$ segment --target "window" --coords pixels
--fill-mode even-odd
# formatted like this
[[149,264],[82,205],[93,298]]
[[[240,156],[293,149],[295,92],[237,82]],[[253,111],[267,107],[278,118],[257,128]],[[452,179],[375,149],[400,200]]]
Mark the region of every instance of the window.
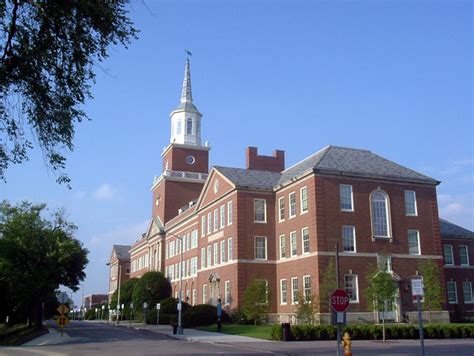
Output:
[[181,119],[178,118],[177,121],[176,133],[177,135],[181,135],[182,127],[182,123]]
[[193,131],[193,125],[192,118],[187,118],[186,123],[186,134],[188,135],[192,135]]
[[197,304],[197,289],[194,288],[192,291],[192,304],[193,306]]
[[303,228],[302,231],[302,244],[303,254],[306,254],[310,252],[310,248],[309,233],[309,229],[307,228]]
[[298,288],[299,290],[298,283],[298,278],[296,277],[292,277],[291,280],[291,303],[293,304],[297,304],[298,302]]
[[377,264],[379,269],[383,271],[389,272],[389,273],[393,272],[392,265],[392,256],[384,254],[378,254],[377,257]]
[[192,257],[190,261],[190,275],[192,276],[196,276],[197,274],[197,257]]
[[233,259],[233,253],[232,238],[229,238],[228,241],[228,261],[234,260]]
[[266,237],[255,236],[255,259],[259,259],[266,260],[267,258],[267,244],[266,246],[267,241]]
[[229,201],[227,205],[227,215],[228,219],[227,224],[230,225],[232,224],[233,218],[233,206],[232,201]]
[[225,245],[226,241],[224,240],[223,239],[220,243],[220,247],[221,257],[220,259],[221,263],[225,263],[227,261],[225,260],[226,250]]
[[457,289],[456,282],[452,281],[448,282],[447,283],[448,304],[456,304],[458,303],[457,296]]
[[406,215],[412,216],[416,216],[417,214],[416,195],[414,191],[406,191],[408,190],[404,191],[405,203],[405,209]]
[[281,279],[280,282],[280,304],[287,304],[287,280],[285,279]]
[[370,199],[371,201],[372,232],[374,237],[390,237],[389,209],[388,202],[388,196],[382,191],[378,190],[371,193]]
[[202,237],[205,236],[206,232],[206,217],[204,214],[201,218],[201,235]]
[[175,254],[175,241],[171,241],[170,244],[170,257],[173,257]]
[[285,219],[285,202],[284,197],[280,197],[278,201],[279,211],[279,222],[284,221]]
[[219,263],[218,256],[219,258],[218,247],[218,243],[216,243],[218,242],[214,243],[213,247],[214,257],[214,265],[217,265]]
[[229,305],[230,303],[230,281],[226,280],[224,284],[224,305]]
[[356,252],[355,227],[353,226],[344,226],[342,227],[343,247],[343,251],[346,252]]
[[296,196],[295,192],[293,192],[289,194],[289,218],[292,218],[296,216]]
[[212,246],[210,245],[208,246],[207,247],[207,267],[211,267],[212,265]]
[[196,248],[198,244],[198,230],[196,229],[191,232],[191,248]]
[[215,209],[214,212],[214,219],[213,230],[215,233],[218,229],[219,218],[218,213],[218,209]]
[[351,275],[346,275],[344,276],[345,284],[345,289],[348,294],[349,294],[351,304],[352,303],[357,303],[359,302],[358,293],[358,277],[357,275],[349,274]]
[[452,245],[444,245],[443,247],[444,259],[445,265],[454,265],[453,253],[453,249]]
[[202,304],[207,304],[208,298],[207,288],[207,284],[204,284],[202,287]]
[[223,204],[220,208],[220,227],[221,229],[225,227],[225,217],[226,219],[225,211],[225,207]]
[[459,247],[460,255],[460,265],[465,266],[469,266],[469,265],[468,246],[464,245],[460,245]]
[[254,199],[254,222],[261,223],[265,223],[266,221],[266,200],[264,199]]
[[353,196],[352,185],[347,185],[341,184],[340,187],[340,207],[341,211],[354,211],[353,204]]
[[419,231],[417,230],[408,230],[408,236],[409,254],[412,255],[420,255],[420,248]]
[[305,275],[307,276],[303,276],[303,290],[305,301],[307,302],[311,301],[312,294],[311,291],[311,276],[309,275]]
[[463,299],[465,304],[472,303],[474,303],[474,301],[472,293],[472,286],[471,282],[464,281],[463,284]]
[[207,268],[206,267],[206,248],[204,247],[202,248],[201,249],[201,269]]
[[280,259],[286,258],[286,236],[284,235],[280,235],[279,239],[280,247]]
[[209,235],[212,231],[212,214],[213,213],[209,212],[207,218],[208,222],[207,220],[207,231]]
[[308,210],[308,202],[307,191],[307,187],[303,187],[300,191],[300,196],[301,214],[302,214],[306,213]]
[[297,254],[297,238],[296,231],[292,231],[294,232],[290,232],[290,237],[291,253],[291,257],[296,256]]

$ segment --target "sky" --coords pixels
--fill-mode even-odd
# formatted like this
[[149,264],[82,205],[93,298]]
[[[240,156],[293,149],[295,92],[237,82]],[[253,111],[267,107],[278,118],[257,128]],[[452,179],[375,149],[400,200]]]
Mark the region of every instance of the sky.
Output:
[[113,244],[133,244],[145,230],[151,215],[152,202],[150,189],[153,177],[161,172],[161,151],[169,142],[170,112],[178,105],[184,72],[185,48],[192,52],[191,67],[194,103],[202,114],[202,138],[209,141],[211,165],[245,167],[245,147],[257,146],[260,154],[270,155],[274,149],[284,149],[287,167],[328,145],[368,149],[377,154],[441,181],[437,189],[440,216],[474,231],[473,28],[473,9],[470,1],[381,0],[339,1],[148,1],[129,2],[130,17],[140,31],[139,38],[127,48],[111,47],[110,56],[97,70],[97,80],[92,89],[94,99],[87,102],[85,110],[90,118],[76,127],[74,152],[68,154],[67,171],[72,180],[72,190],[55,183],[55,176],[46,166],[38,149],[31,151],[30,162],[9,168],[6,175],[7,182],[0,182],[0,198],[16,203],[25,200],[47,203],[50,210],[66,208],[69,219],[79,227],[76,236],[90,252],[86,279],[73,299],[79,305],[81,294],[108,292],[108,262]]

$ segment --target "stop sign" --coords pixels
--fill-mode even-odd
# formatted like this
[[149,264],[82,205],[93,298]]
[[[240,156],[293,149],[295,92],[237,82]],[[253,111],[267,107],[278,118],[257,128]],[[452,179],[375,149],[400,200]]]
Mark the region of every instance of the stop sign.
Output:
[[346,311],[349,305],[349,301],[350,299],[348,293],[344,290],[340,289],[336,289],[332,294],[330,298],[331,307],[332,307],[334,311],[338,312],[342,312]]

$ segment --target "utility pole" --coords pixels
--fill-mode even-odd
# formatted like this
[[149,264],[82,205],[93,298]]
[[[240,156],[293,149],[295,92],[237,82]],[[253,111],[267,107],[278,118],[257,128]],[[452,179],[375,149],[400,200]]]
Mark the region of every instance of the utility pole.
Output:
[[[340,289],[339,274],[339,256],[338,245],[336,242],[335,249],[336,269],[336,289]],[[339,322],[337,322],[337,356],[340,356],[341,332],[341,326]],[[337,315],[336,317],[336,322],[337,320]],[[334,310],[333,313],[335,313]]]

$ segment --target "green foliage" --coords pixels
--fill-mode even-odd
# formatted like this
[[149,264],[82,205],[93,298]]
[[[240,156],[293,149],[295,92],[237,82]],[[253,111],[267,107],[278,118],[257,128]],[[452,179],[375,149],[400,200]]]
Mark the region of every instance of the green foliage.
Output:
[[[217,310],[216,306],[205,304],[193,306],[187,310],[182,314],[182,322],[185,328],[190,328],[215,324],[217,321]],[[222,322],[228,322],[230,319],[226,312],[222,310]]]
[[[430,311],[428,312],[441,310],[442,306],[443,299],[441,286],[440,281],[440,272],[438,264],[432,260],[428,260],[421,263],[420,266],[421,275],[423,276],[424,290],[424,301],[422,304],[423,310]],[[430,316],[430,322],[431,320],[431,314]]]
[[87,310],[87,311],[85,315],[85,320],[95,320],[96,318],[96,314],[94,309],[91,309]]
[[[160,309],[160,317],[159,321],[160,325],[169,325],[177,320],[177,315],[175,314],[169,314],[163,313]],[[149,324],[156,325],[157,319],[157,311],[158,310],[155,309],[148,311],[146,315],[146,323]]]
[[319,299],[321,304],[320,311],[324,313],[331,311],[330,301],[330,297],[332,293],[336,290],[337,285],[336,278],[336,270],[334,258],[330,258],[329,262],[322,275],[320,287]]
[[245,292],[243,298],[243,306],[242,310],[247,319],[254,320],[255,325],[260,322],[263,317],[268,311],[270,306],[269,303],[270,298],[268,290],[264,281],[260,280],[253,280],[248,287]]
[[[133,278],[126,281],[121,285],[120,290],[120,304],[124,304],[125,306],[125,312],[129,312],[129,308],[130,304],[133,300],[133,293],[136,282],[137,284],[138,278]],[[118,289],[117,289],[112,296],[110,305],[111,309],[116,309],[117,305],[118,293]]]
[[313,325],[317,322],[317,314],[319,311],[319,299],[314,294],[309,296],[305,297],[303,293],[298,292],[298,303],[296,307],[296,316],[301,323]]
[[281,324],[276,324],[272,326],[271,333],[271,339],[273,340],[282,341],[283,333],[283,329]]
[[13,206],[3,201],[0,205],[0,283],[5,293],[2,292],[5,304],[0,304],[0,318],[10,315],[27,319],[34,320],[38,329],[42,327],[43,303],[47,302],[55,293],[56,289],[61,285],[76,291],[80,282],[85,278],[84,269],[88,262],[87,255],[88,251],[84,249],[79,241],[72,237],[77,227],[65,220],[63,211],[54,214],[51,221],[41,216],[45,211],[45,205],[36,205],[26,202]]
[[247,319],[246,315],[245,314],[241,308],[233,311],[233,312],[230,316],[231,323],[236,324],[245,325],[254,324],[254,321],[252,320]]
[[390,308],[396,297],[397,288],[393,282],[391,274],[385,271],[375,270],[367,276],[368,286],[365,292],[368,302],[368,306],[371,310],[378,311],[383,311],[385,302],[389,303],[388,304],[388,308]]
[[149,310],[154,309],[157,303],[166,298],[170,297],[171,293],[171,286],[167,278],[160,272],[155,271],[145,273],[134,285],[132,301],[133,300],[135,312],[142,312],[143,305],[146,301]]
[[[88,117],[82,109],[86,99],[92,98],[90,87],[95,80],[95,70],[108,55],[109,48],[120,43],[126,47],[138,32],[133,27],[125,7],[125,1],[29,1],[5,0],[0,3],[0,17],[2,21],[2,30],[0,46],[0,84],[1,102],[6,111],[0,118],[0,169],[0,179],[4,178],[5,172],[10,164],[22,163],[28,159],[28,151],[36,141],[52,171],[62,172],[65,166],[64,150],[72,150],[75,125]],[[62,183],[69,183],[69,177],[63,173],[56,179]],[[29,138],[29,133],[33,133],[33,138]]]

